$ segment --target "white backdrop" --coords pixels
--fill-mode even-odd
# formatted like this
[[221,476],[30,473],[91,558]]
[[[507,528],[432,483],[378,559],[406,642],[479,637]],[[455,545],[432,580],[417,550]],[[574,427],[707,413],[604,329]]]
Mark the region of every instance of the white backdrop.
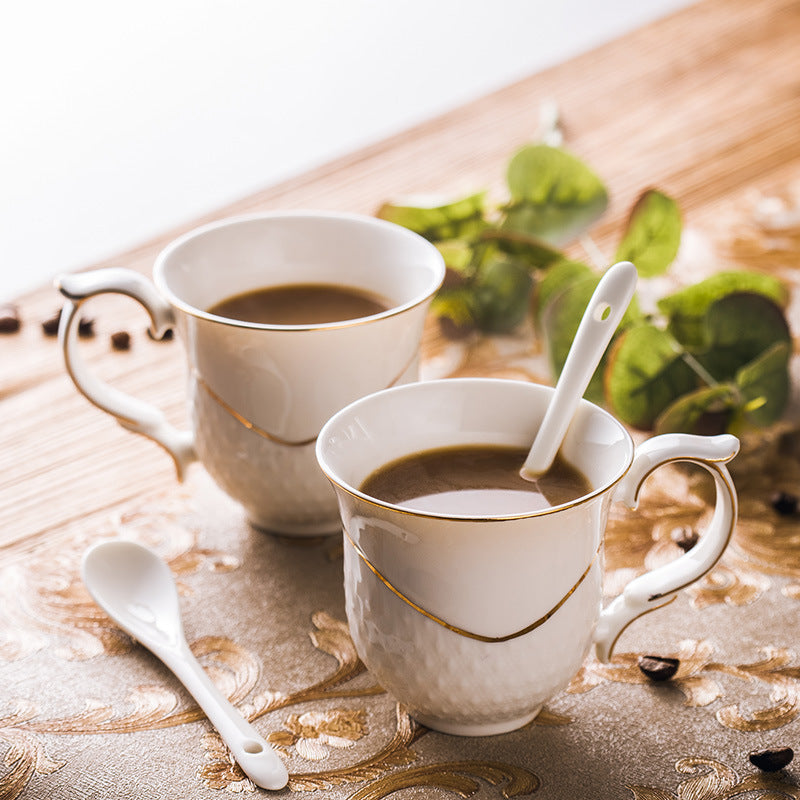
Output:
[[57,273],[94,263],[214,208],[463,103],[688,4],[690,0],[405,0],[141,0],[128,4],[105,0],[29,0],[4,3],[0,22],[0,301],[49,281]]

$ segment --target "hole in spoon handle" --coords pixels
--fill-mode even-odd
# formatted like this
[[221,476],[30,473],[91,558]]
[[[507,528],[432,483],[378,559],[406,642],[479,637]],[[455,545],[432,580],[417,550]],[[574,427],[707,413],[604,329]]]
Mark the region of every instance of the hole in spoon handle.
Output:
[[593,317],[596,321],[601,322],[607,321],[612,316],[612,309],[611,305],[603,301],[598,304],[593,313]]

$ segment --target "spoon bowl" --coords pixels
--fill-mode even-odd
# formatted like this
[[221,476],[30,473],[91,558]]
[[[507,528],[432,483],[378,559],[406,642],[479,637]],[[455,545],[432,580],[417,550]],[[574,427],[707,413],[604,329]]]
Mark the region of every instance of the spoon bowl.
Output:
[[97,604],[126,632],[148,649],[166,665],[184,685],[216,728],[245,774],[260,787],[275,790],[285,787],[288,781],[288,773],[284,764],[272,748],[217,688],[191,652],[184,636],[176,587],[168,565],[151,550],[132,541],[112,540],[93,545],[85,553],[82,564],[82,577],[89,592]]

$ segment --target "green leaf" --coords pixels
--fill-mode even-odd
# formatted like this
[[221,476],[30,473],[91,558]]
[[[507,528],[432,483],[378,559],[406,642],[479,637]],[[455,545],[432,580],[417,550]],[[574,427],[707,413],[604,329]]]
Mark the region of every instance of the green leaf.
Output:
[[546,242],[557,247],[572,241],[602,215],[608,205],[608,196],[604,185],[597,175],[579,159],[562,149],[539,144],[525,146],[514,155],[508,166],[507,181],[511,199],[502,225],[503,229],[542,239]]
[[605,378],[606,396],[614,412],[625,422],[640,429],[650,429],[659,415],[678,398],[696,388],[697,378],[694,372],[683,359],[681,348],[667,332],[647,323],[634,326],[623,332],[616,343],[609,358]]
[[457,326],[467,326],[475,323],[472,292],[465,284],[449,289],[441,289],[434,298],[431,305],[431,311],[435,316],[448,318]]
[[473,259],[473,248],[468,244],[460,240],[447,240],[434,244],[441,254],[448,268],[462,275],[469,273],[471,264]]
[[443,202],[439,198],[419,199],[413,204],[387,203],[381,207],[375,216],[410,229],[433,242],[477,236],[488,225],[484,219],[486,192],[479,192],[465,197]]
[[704,435],[713,435],[725,432],[734,413],[737,398],[735,390],[728,384],[707,387],[703,387],[682,396],[666,407],[656,419],[654,425],[654,432],[658,434],[672,432],[683,432]]
[[677,254],[681,238],[681,217],[679,209],[675,201],[666,195],[656,190],[648,190],[639,197],[631,210],[624,235],[616,254],[615,261],[632,261],[641,277],[651,277],[665,273]]
[[781,341],[776,343],[751,362],[740,369],[735,376],[735,383],[739,387],[745,407],[745,415],[755,426],[767,426],[777,421],[785,410],[790,394],[789,360],[791,352],[790,342]]
[[706,330],[705,315],[712,304],[730,294],[745,292],[763,295],[782,308],[788,303],[788,291],[785,285],[777,279],[765,274],[742,271],[723,271],[659,300],[657,304],[659,309],[668,319],[668,329],[677,340],[687,347],[697,349],[706,345]]
[[561,293],[580,281],[594,276],[592,269],[585,263],[567,259],[563,259],[549,267],[537,285],[537,318],[541,318],[550,302]]
[[759,356],[776,342],[791,342],[791,334],[781,309],[773,302],[762,295],[743,292],[728,295],[715,302],[709,307],[706,317],[706,339],[709,347],[696,358],[717,381],[732,380],[739,369]]
[[480,241],[490,243],[500,250],[515,257],[515,259],[527,265],[529,269],[534,270],[546,268],[563,259],[562,253],[548,245],[540,239],[518,232],[494,228],[486,228],[480,235]]
[[481,268],[472,284],[472,306],[475,322],[481,330],[494,333],[507,333],[522,322],[528,312],[533,285],[533,279],[527,269],[516,262],[500,255],[492,257]]

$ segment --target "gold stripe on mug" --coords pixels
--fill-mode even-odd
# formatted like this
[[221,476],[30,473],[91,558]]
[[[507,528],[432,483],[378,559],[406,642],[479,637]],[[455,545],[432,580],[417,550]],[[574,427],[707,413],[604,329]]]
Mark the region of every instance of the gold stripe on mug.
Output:
[[263,438],[279,445],[290,447],[300,447],[312,444],[316,441],[316,436],[303,440],[295,441],[284,439],[261,428],[238,412],[216,393],[196,371],[194,375],[199,386],[202,387],[212,400],[242,425],[249,430]]
[[601,542],[588,566],[575,583],[563,597],[547,612],[532,623],[517,631],[503,636],[493,637],[471,632],[449,623],[418,605],[398,589],[373,565],[359,545],[351,538],[347,530],[343,528],[344,533],[356,553],[375,576],[393,593],[412,608],[430,620],[459,635],[482,642],[491,643],[499,643],[509,641],[527,634],[544,624],[558,611],[579,587],[588,575],[596,560],[602,546]]
[[[216,393],[196,370],[193,370],[193,374],[199,386],[203,388],[210,398],[247,429],[265,439],[280,445],[290,447],[303,447],[314,443],[318,439],[316,435],[307,439],[295,441],[282,438],[261,428],[241,414]],[[417,357],[415,352],[397,375],[385,388],[390,388],[396,384],[406,372]]]

